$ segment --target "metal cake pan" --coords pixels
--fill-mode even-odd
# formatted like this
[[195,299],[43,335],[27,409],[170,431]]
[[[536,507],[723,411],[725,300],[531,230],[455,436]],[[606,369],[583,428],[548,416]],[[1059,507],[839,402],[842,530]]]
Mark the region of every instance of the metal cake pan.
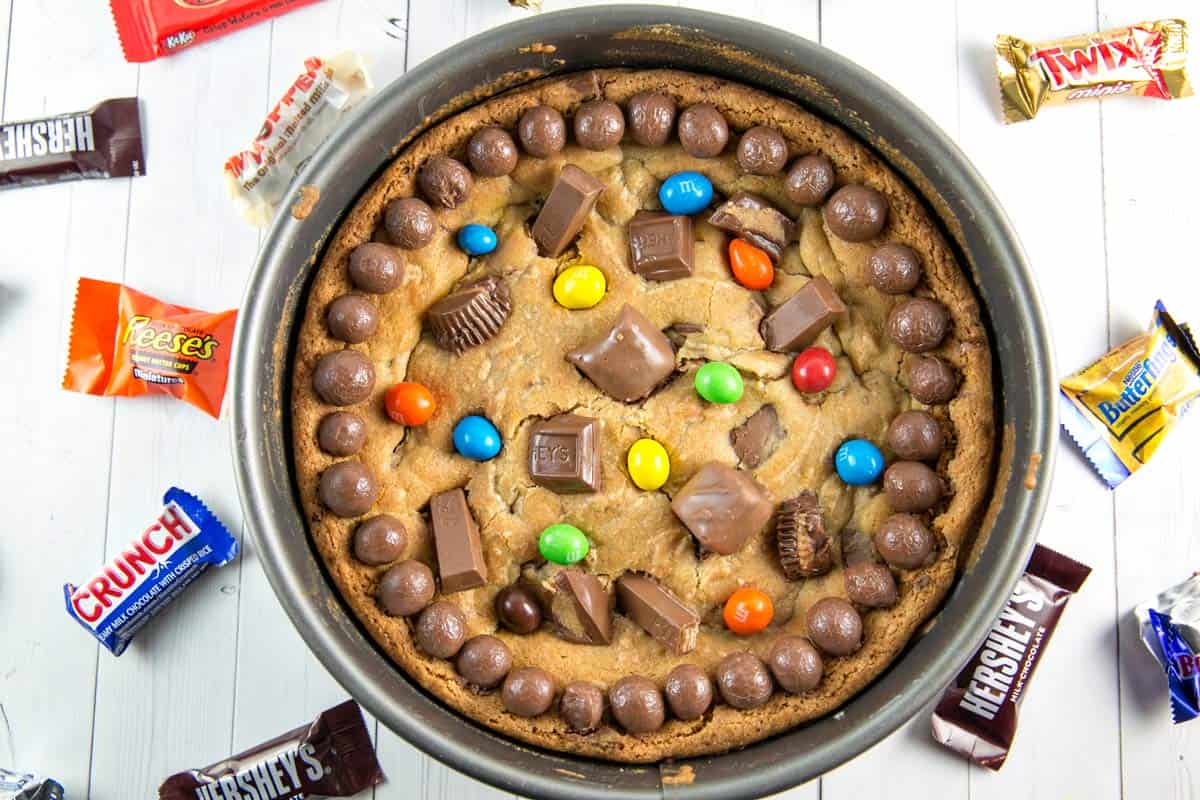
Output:
[[[284,208],[269,231],[247,290],[234,359],[233,430],[237,479],[244,514],[272,587],[307,644],[337,680],[381,722],[420,749],[470,776],[521,795],[552,798],[735,798],[775,793],[811,779],[866,750],[923,708],[951,681],[996,617],[1032,549],[1048,494],[1057,427],[1051,388],[1054,384],[1048,328],[1035,285],[1016,234],[993,195],[962,152],[916,107],[879,78],[823,47],[773,28],[721,15],[650,6],[617,6],[544,14],[486,32],[430,59],[381,91],[314,156],[293,184],[319,186],[320,200],[308,217],[296,219]],[[993,343],[1001,451],[988,541],[952,592],[934,624],[879,679],[837,713],[736,752],[655,766],[627,766],[544,752],[503,738],[446,708],[405,678],[373,644],[340,601],[309,542],[291,470],[289,360],[306,293],[324,244],[342,217],[404,142],[447,115],[506,88],[549,74],[610,66],[679,68],[726,77],[784,96],[848,129],[869,144],[923,196],[955,247],[981,300]],[[1026,465],[1041,459],[1041,481],[1026,481]]]

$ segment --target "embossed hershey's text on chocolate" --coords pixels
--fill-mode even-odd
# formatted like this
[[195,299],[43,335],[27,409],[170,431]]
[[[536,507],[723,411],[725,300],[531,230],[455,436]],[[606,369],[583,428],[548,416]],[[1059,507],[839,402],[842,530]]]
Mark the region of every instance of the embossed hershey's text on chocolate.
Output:
[[534,482],[559,493],[578,493],[599,491],[602,481],[598,446],[598,420],[571,413],[559,415],[535,424],[530,434],[529,473]]
[[647,280],[666,281],[692,276],[694,260],[694,237],[691,217],[657,212],[639,211],[629,223],[628,228],[632,270]]

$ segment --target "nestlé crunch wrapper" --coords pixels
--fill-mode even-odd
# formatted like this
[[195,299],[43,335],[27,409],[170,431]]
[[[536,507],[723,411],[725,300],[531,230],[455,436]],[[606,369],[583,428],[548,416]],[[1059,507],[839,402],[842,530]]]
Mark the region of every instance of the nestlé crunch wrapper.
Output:
[[68,358],[62,384],[63,389],[100,396],[139,396],[149,394],[166,394],[187,402],[215,418],[219,418],[226,388],[237,310],[213,313],[166,303],[120,284],[81,277],[78,282],[70,332]]
[[1096,33],[1077,35],[1051,41],[1034,43],[1009,35],[998,35],[995,41],[995,62],[1001,95],[1003,118],[1009,123],[1033,119],[1043,106],[1065,104],[1076,100],[1123,95],[1175,100],[1193,94],[1186,72],[1187,52],[1187,25],[1183,19],[1161,19]]

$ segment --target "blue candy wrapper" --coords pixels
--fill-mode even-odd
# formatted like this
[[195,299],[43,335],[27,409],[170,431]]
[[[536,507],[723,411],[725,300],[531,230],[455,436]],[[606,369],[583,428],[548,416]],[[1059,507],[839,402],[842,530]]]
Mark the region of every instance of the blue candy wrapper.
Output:
[[58,782],[35,774],[14,772],[0,767],[0,800],[64,800],[65,794],[63,787]]
[[198,497],[173,486],[164,495],[164,507],[156,519],[91,578],[78,586],[68,583],[63,586],[67,612],[104,646],[119,657],[140,629],[210,566],[220,566],[232,560],[239,553],[237,540]]
[[1152,600],[1137,607],[1134,612],[1139,621],[1142,640],[1165,671],[1170,699],[1172,721],[1177,724],[1200,716],[1200,647],[1200,573],[1160,593]]

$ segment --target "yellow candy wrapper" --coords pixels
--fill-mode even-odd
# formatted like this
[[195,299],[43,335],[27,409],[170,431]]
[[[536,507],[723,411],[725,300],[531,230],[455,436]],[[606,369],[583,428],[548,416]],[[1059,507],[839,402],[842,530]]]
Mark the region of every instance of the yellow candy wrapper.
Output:
[[1146,332],[1114,348],[1094,363],[1066,378],[1060,385],[1061,424],[1108,486],[1113,489],[1149,459],[1200,391],[1200,353],[1188,327],[1177,325],[1160,300],[1156,305],[1152,323]]
[[1182,19],[1161,19],[1096,33],[1073,36],[1047,42],[1033,43],[1008,35],[997,36],[995,43],[995,62],[1001,93],[1003,117],[1009,123],[1032,119],[1043,106],[1064,104],[1081,99],[1123,95],[1167,99],[1187,97],[1193,94],[1186,72],[1187,50],[1187,25]]

